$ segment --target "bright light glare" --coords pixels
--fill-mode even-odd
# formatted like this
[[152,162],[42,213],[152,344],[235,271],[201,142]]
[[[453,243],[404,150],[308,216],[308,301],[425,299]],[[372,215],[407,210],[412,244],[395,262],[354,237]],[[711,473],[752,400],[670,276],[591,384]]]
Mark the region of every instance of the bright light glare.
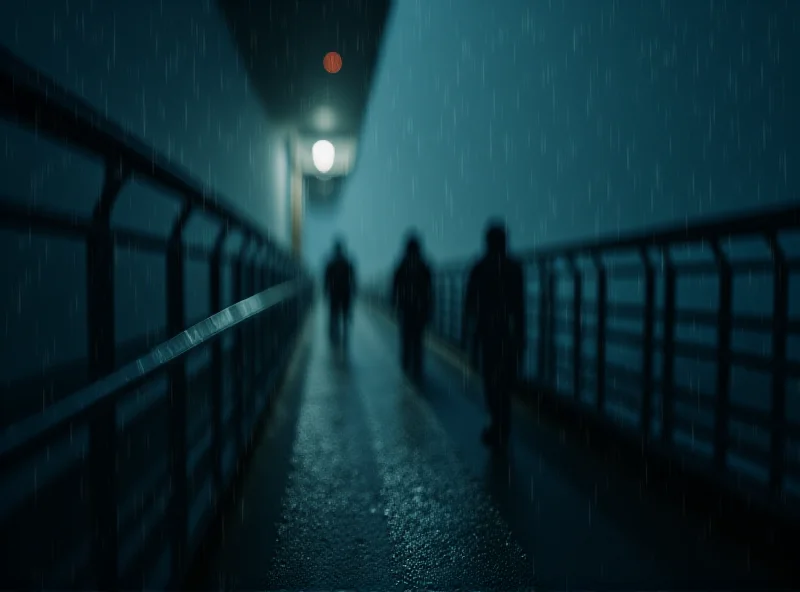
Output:
[[322,173],[327,173],[333,166],[335,154],[335,148],[328,140],[319,140],[312,146],[312,157],[315,167]]

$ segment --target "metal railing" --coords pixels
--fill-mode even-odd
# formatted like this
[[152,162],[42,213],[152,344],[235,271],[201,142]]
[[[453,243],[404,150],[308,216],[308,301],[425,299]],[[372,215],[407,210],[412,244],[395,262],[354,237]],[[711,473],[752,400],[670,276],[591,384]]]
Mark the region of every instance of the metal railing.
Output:
[[[521,255],[526,272],[528,332],[524,379],[539,392],[553,394],[582,412],[602,417],[617,428],[635,433],[644,445],[674,454],[713,476],[719,485],[737,489],[779,511],[796,513],[800,487],[800,251],[800,206],[791,206],[694,224],[650,230],[622,237],[541,249]],[[436,308],[431,327],[433,333],[463,351],[461,315],[468,263],[441,266],[435,273]],[[388,282],[380,281],[373,292],[384,305],[388,303]]]
[[[0,429],[0,520],[3,585],[111,589],[178,585],[231,479],[286,364],[311,298],[312,286],[305,270],[261,229],[84,103],[0,48],[0,117],[105,161],[105,181],[90,219],[30,208],[0,197],[0,229],[85,242],[89,385],[44,410]],[[167,340],[126,366],[115,358],[115,250],[125,246],[166,255]],[[134,177],[144,178],[181,203],[182,209],[167,238],[111,226],[111,215],[120,190]],[[186,261],[203,260],[209,267],[211,316],[186,330]],[[214,219],[221,228],[211,249],[185,243],[184,229],[194,215]],[[223,271],[233,268],[233,305],[223,308]],[[231,236],[242,235],[242,247],[233,254],[226,250]]]

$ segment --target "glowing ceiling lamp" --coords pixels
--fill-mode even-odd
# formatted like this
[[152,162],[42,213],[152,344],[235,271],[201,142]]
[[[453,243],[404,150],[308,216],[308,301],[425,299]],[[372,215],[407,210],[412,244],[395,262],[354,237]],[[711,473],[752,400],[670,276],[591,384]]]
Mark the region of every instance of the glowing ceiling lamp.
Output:
[[328,140],[318,140],[312,147],[312,159],[315,166],[320,173],[327,173],[333,166],[335,154],[335,148]]

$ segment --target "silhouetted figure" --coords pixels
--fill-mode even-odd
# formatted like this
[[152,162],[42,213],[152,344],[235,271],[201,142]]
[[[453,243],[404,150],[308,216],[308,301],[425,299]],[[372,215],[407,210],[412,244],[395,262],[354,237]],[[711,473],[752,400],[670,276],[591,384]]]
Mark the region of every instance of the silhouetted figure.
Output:
[[401,339],[401,362],[404,371],[415,380],[422,377],[422,343],[425,327],[430,318],[432,307],[432,284],[430,268],[422,256],[419,239],[412,235],[407,241],[405,254],[395,271],[393,281],[393,305],[398,317]]
[[486,253],[473,267],[469,276],[465,299],[463,337],[471,342],[474,335],[480,349],[485,395],[491,421],[482,434],[483,442],[497,448],[505,448],[509,439],[511,412],[511,392],[516,383],[521,356],[525,346],[526,334],[523,269],[520,263],[506,254],[506,232],[503,224],[492,223],[486,233]]
[[345,255],[342,242],[337,240],[334,245],[334,252],[325,269],[324,290],[329,302],[330,312],[329,320],[330,338],[333,343],[345,342],[347,338],[347,333],[352,303],[355,292],[355,272],[352,264]]

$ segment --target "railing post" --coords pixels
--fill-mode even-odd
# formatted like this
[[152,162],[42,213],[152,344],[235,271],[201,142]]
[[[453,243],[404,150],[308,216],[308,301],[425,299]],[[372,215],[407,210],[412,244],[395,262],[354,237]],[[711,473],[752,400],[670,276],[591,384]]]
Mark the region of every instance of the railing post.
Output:
[[[235,432],[236,459],[237,463],[244,446],[243,423],[243,398],[245,389],[244,374],[244,339],[243,329],[241,324],[234,329],[233,364],[234,376],[232,394],[233,413],[232,420]],[[244,257],[248,248],[249,236],[245,234],[242,239],[242,243],[238,253],[234,258],[233,271],[233,301],[238,302],[243,299]]]
[[573,257],[568,258],[568,264],[573,277],[573,347],[572,354],[574,399],[581,400],[582,372],[582,337],[581,328],[582,296],[582,280],[581,269]]
[[[111,215],[115,201],[130,176],[129,171],[118,161],[108,159],[106,163],[104,185],[93,213],[93,228],[87,242],[87,313],[89,356],[89,380],[94,381],[114,371],[115,364],[115,304],[114,275],[115,247],[110,227]],[[89,459],[90,491],[94,528],[94,537],[92,543],[93,560],[98,589],[116,590],[119,584],[118,563],[119,542],[118,537],[117,450],[116,404],[110,403],[101,406],[90,425]]]
[[642,383],[641,415],[640,419],[643,442],[649,441],[652,423],[653,375],[654,351],[655,307],[655,271],[647,247],[642,247],[639,254],[642,260],[645,278],[645,298],[643,318],[644,325],[643,329],[642,374]]
[[264,278],[265,288],[271,288],[276,284],[275,279],[274,269],[275,255],[272,247],[269,244],[266,249],[265,257]]
[[[432,274],[432,288],[433,314],[430,323],[430,330],[432,334],[438,335],[438,324],[441,311],[439,280],[441,271],[437,271]],[[383,282],[382,302],[390,312],[391,316],[394,314],[393,297],[393,286],[391,277],[386,277]]]
[[456,321],[455,316],[455,311],[452,276],[450,272],[446,272],[443,277],[444,283],[444,296],[446,304],[446,315],[444,321],[444,337],[449,341],[454,342],[455,340],[453,329],[453,326]]
[[450,302],[451,312],[449,316],[450,320],[450,325],[451,337],[454,344],[460,344],[460,324],[461,310],[458,286],[458,271],[454,271],[450,273]]
[[454,301],[455,313],[453,318],[455,339],[456,343],[461,343],[463,338],[462,333],[462,328],[461,318],[463,313],[462,306],[463,306],[464,290],[465,289],[463,275],[459,270],[454,273]]
[[[262,315],[258,315],[252,322],[253,332],[253,374],[256,379],[258,377],[261,363],[261,341],[260,337],[262,322]],[[263,289],[263,273],[261,256],[264,248],[263,243],[259,243],[258,248],[255,253],[251,270],[252,274],[252,280],[253,294],[259,294]],[[254,394],[254,405],[258,402]]]
[[[188,387],[186,358],[182,357],[179,361],[174,362],[169,369],[170,419],[170,473],[171,493],[169,501],[169,519],[171,530],[173,577],[180,578],[188,565],[188,515],[189,501],[187,468],[188,450],[187,440],[188,406]],[[183,239],[183,231],[192,212],[191,206],[186,205],[173,226],[168,242],[167,265],[167,324],[170,337],[175,336],[185,329],[185,263]]]
[[[212,418],[213,476],[217,500],[224,487],[223,468],[224,435],[223,408],[224,383],[223,376],[224,359],[223,352],[223,340],[218,338],[213,341],[211,347],[211,390]],[[226,224],[221,230],[215,242],[210,263],[210,301],[212,314],[222,311],[223,304],[223,288],[222,279],[224,246],[228,235],[228,228]]]
[[548,313],[547,318],[547,366],[546,373],[551,387],[555,388],[557,369],[556,330],[556,321],[557,305],[556,290],[557,278],[555,260],[552,260],[548,275],[547,288]]
[[607,287],[607,271],[601,254],[594,254],[592,258],[597,272],[597,298],[596,309],[597,313],[596,344],[596,386],[596,407],[599,413],[604,413],[605,407],[606,381],[606,337],[608,292]]
[[674,344],[676,300],[676,269],[671,257],[670,249],[667,245],[662,252],[662,258],[665,276],[664,287],[663,343],[662,352],[662,387],[661,391],[662,413],[662,431],[661,436],[664,441],[668,443],[672,441],[674,429],[674,365],[675,357]]
[[450,312],[451,314],[449,299],[449,279],[448,274],[445,270],[441,275],[442,311],[442,315],[440,331],[441,335],[445,340],[449,341],[449,334]]
[[[246,442],[248,446],[251,444],[256,398],[257,382],[256,378],[257,338],[257,324],[258,318],[252,318],[244,323],[246,356],[245,361],[246,367],[245,371],[247,378],[247,388],[244,399],[244,405],[246,412]],[[249,290],[248,297],[257,294],[257,280],[258,258],[260,247],[258,238],[254,236],[249,258],[249,263],[247,269],[249,277]]]
[[261,270],[261,281],[264,289],[268,289],[273,286],[271,279],[271,249],[270,245],[266,245],[264,249],[264,264]]
[[[267,328],[272,330],[265,331],[264,337],[266,345],[265,350],[265,361],[267,365],[269,374],[273,371],[271,367],[278,343],[278,339],[274,332],[274,323],[271,320],[274,315],[270,314],[265,320],[265,324]],[[267,251],[266,268],[267,284],[269,288],[277,285],[276,267],[278,260],[277,252],[270,246]]]
[[547,382],[547,328],[548,310],[547,291],[548,279],[547,268],[548,262],[544,259],[538,260],[538,273],[539,277],[538,282],[538,325],[537,372],[537,377],[542,386],[545,386]]
[[[259,359],[258,360],[257,369],[260,385],[264,385],[268,376],[268,359],[270,355],[268,350],[269,326],[269,315],[266,313],[259,316],[258,321],[257,347]],[[262,252],[262,261],[260,269],[261,282],[263,290],[269,289],[271,287],[268,281],[271,253],[270,245],[265,243]],[[266,404],[267,393],[265,389],[261,389],[262,396],[258,399],[260,408],[258,411],[261,412]]]
[[787,337],[789,293],[789,270],[784,251],[776,235],[772,234],[767,238],[773,259],[773,312],[772,335],[772,356],[774,364],[772,379],[771,432],[769,487],[772,495],[779,496],[783,484],[786,447],[786,399]]
[[[459,271],[460,290],[457,305],[458,309],[456,322],[458,326],[459,344],[466,344],[466,339],[470,336],[465,332],[466,328],[464,324],[464,318],[467,289],[470,271],[469,268],[464,268]],[[436,315],[436,310],[434,310],[432,314]]]
[[714,440],[714,463],[718,469],[723,469],[726,463],[729,444],[730,382],[731,335],[732,313],[732,270],[729,262],[718,242],[713,242],[712,248],[719,271],[719,309],[717,339],[718,358],[717,363],[716,392],[716,402]]
[[[261,363],[262,373],[266,370],[267,358],[268,338],[269,316],[264,316],[261,323],[260,345],[261,357]],[[263,264],[261,272],[262,276],[262,282],[264,290],[271,288],[272,284],[270,280],[271,246],[267,244],[264,249],[264,253]]]

